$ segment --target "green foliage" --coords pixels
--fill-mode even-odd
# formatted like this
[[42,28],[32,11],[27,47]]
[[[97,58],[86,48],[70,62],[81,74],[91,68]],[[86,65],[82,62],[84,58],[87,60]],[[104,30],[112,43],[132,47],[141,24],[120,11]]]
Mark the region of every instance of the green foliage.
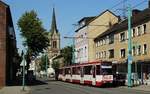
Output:
[[[46,70],[46,65],[48,69],[49,64],[49,61],[47,55],[42,55],[40,64],[39,65],[41,68],[41,70]],[[47,66],[46,64],[47,62]]]
[[39,54],[37,53],[43,52],[43,49],[47,49],[45,48],[49,45],[49,41],[47,36],[48,34],[48,33],[44,31],[47,31],[43,28],[41,20],[38,18],[36,12],[32,10],[33,11],[27,12],[26,12],[22,15],[18,21],[18,23],[17,23],[20,30],[21,34],[24,39],[24,41],[23,45],[27,47],[28,53],[30,53],[30,55],[34,55],[35,56]]
[[61,54],[64,58],[64,59],[65,63],[64,61],[65,65],[71,65],[72,63],[72,46],[68,46],[66,47],[61,50]]
[[52,69],[53,67],[55,71],[56,70],[59,69],[59,65],[60,65],[58,61],[53,61],[52,65]]

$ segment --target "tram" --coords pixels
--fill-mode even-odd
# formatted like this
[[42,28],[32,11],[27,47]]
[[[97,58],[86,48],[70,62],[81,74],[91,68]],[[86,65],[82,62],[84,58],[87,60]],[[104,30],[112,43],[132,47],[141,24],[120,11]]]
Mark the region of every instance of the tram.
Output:
[[80,64],[75,64],[70,66],[66,66],[60,69],[59,70],[59,74],[58,79],[62,81],[70,82],[71,83],[75,83],[89,85],[97,86],[101,86],[108,83],[112,83],[113,81],[112,66],[112,62],[104,61],[100,61],[98,62],[92,62]]

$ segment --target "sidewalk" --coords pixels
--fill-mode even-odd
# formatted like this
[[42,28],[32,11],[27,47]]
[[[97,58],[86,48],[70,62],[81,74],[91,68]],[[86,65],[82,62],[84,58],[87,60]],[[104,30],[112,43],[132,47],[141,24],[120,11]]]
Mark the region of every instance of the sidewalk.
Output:
[[22,91],[22,86],[7,86],[1,89],[0,90],[0,94],[30,94],[30,88],[29,87],[25,87],[25,91]]
[[[150,92],[150,85],[142,85],[133,87],[130,88],[129,89],[139,90],[146,91]],[[119,88],[128,88],[127,86],[122,86]]]

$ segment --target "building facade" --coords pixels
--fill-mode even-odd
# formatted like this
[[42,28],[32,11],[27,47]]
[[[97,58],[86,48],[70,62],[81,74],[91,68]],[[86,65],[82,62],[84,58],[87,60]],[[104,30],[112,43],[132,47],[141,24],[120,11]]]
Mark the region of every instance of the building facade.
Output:
[[8,5],[1,1],[0,2],[0,20],[1,18],[0,23],[0,56],[1,54],[0,61],[0,87],[10,83],[14,81],[12,80],[15,80],[15,75],[17,71],[17,66],[18,68],[19,64],[17,61],[18,53],[17,55],[16,39],[14,28],[11,15],[10,9]]
[[79,28],[74,32],[76,32],[75,35],[76,39],[75,40],[75,50],[76,55],[75,59],[76,63],[80,63],[95,62],[96,58],[95,60],[95,51],[94,38],[95,38],[100,34],[104,32],[109,28],[110,28],[110,26],[118,22],[119,18],[110,11],[108,10],[107,10],[103,12],[99,15],[95,17],[85,17],[78,22],[79,26]]
[[[114,25],[103,33],[98,36],[98,37],[94,39],[96,48],[95,51],[96,60],[111,61],[113,62],[115,67],[115,72],[122,74],[126,74],[127,72],[128,46],[128,21],[127,19],[125,20],[120,22]],[[132,66],[132,73],[134,73],[138,74],[137,77],[143,81],[143,79],[148,77],[148,74],[150,74],[150,49],[149,51],[150,43],[149,39],[150,35],[150,8],[148,8],[146,9],[141,11],[139,10],[133,10],[131,19],[132,19],[131,23],[132,31],[131,29],[132,43],[132,57],[133,61]]]

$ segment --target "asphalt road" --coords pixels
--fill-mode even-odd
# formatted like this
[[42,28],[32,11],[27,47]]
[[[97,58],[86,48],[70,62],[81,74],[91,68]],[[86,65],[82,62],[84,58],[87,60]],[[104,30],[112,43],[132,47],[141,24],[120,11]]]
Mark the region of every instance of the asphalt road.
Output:
[[86,86],[81,85],[73,84],[57,81],[43,81],[46,82],[39,85],[37,85],[31,86],[31,94],[150,94],[149,92],[137,90],[130,89],[122,87],[113,87],[115,88],[110,87],[100,88],[96,87]]

